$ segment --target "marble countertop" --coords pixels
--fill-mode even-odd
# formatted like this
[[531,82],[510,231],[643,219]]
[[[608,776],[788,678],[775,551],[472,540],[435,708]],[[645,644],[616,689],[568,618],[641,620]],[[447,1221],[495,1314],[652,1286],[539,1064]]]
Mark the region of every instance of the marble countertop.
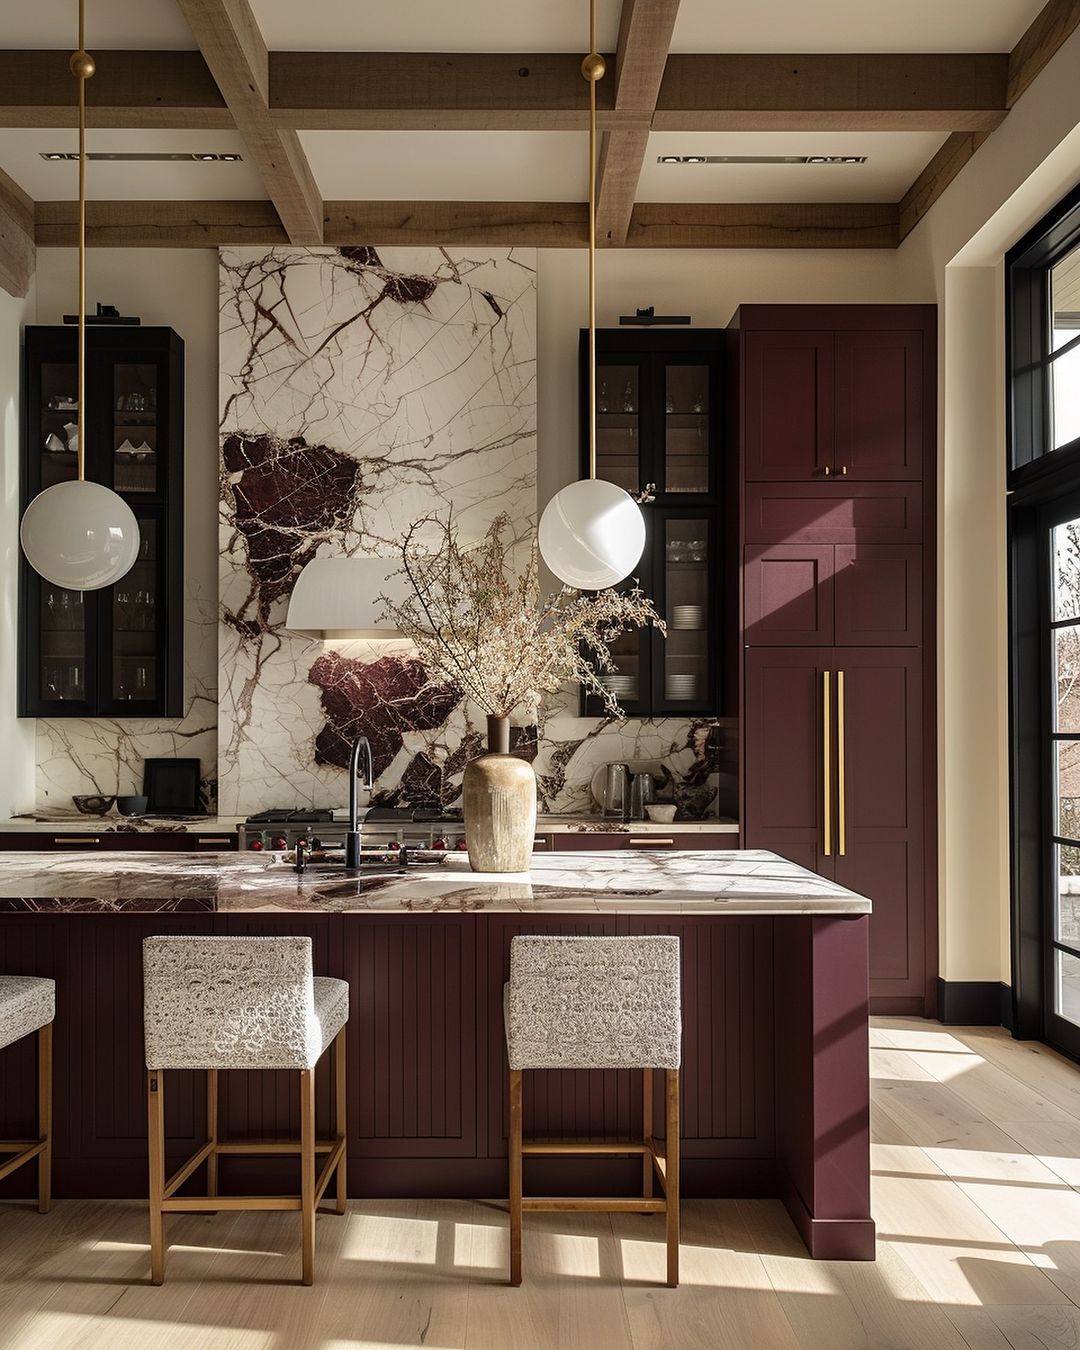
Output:
[[[60,831],[78,833],[189,833],[210,834],[236,831],[243,817],[202,817],[183,820],[151,817],[123,817],[112,811],[101,817],[45,810],[0,821],[0,832],[54,833]],[[537,832],[665,833],[709,832],[738,833],[738,821],[719,817],[678,821],[664,824],[648,821],[623,821],[598,815],[540,814],[537,819]]]
[[441,863],[395,871],[348,874],[341,867],[312,868],[299,877],[277,854],[162,854],[116,851],[96,855],[16,852],[0,854],[0,914],[35,912],[60,913],[235,912],[304,913],[392,912],[435,913],[496,912],[566,914],[868,914],[871,901],[769,852],[755,850],[684,851],[674,853],[609,851],[536,855],[529,874],[472,874],[466,858],[450,854]]

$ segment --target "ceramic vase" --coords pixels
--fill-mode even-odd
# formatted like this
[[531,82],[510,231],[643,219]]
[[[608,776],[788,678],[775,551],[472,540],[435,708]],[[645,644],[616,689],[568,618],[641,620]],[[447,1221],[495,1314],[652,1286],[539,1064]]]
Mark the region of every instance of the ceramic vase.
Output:
[[530,866],[534,843],[537,807],[536,777],[531,764],[509,753],[509,722],[508,718],[488,717],[488,752],[468,763],[463,775],[463,813],[470,866],[474,872],[507,873],[527,871]]

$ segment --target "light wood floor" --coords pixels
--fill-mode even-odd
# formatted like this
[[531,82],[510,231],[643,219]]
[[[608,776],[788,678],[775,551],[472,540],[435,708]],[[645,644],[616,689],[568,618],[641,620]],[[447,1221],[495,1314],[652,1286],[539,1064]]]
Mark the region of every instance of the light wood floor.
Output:
[[663,1221],[645,1216],[531,1215],[527,1217],[525,1286],[506,1288],[507,1221],[500,1206],[465,1202],[353,1203],[346,1218],[320,1217],[315,1288],[279,1283],[298,1274],[296,1216],[256,1214],[174,1217],[169,1224],[171,1248],[165,1287],[147,1284],[146,1214],[140,1205],[60,1201],[48,1218],[14,1206],[0,1206],[0,1347],[10,1350],[321,1350],[422,1346],[429,1350],[842,1350],[1057,1349],[1080,1347],[1080,1069],[1043,1048],[1014,1042],[1003,1032],[879,1018],[873,1031],[874,1119],[874,1210],[880,1236],[875,1264],[818,1263],[807,1259],[782,1208],[774,1202],[687,1202],[684,1209],[682,1287],[674,1292],[655,1285],[664,1272]]

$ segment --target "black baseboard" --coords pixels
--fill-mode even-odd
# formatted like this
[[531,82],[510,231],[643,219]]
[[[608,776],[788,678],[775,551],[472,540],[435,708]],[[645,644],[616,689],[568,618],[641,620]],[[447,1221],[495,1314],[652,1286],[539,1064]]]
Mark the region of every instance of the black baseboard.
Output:
[[994,981],[948,981],[938,978],[938,1018],[943,1024],[1003,1026],[1012,1029],[1013,1011],[1012,989],[1007,985]]

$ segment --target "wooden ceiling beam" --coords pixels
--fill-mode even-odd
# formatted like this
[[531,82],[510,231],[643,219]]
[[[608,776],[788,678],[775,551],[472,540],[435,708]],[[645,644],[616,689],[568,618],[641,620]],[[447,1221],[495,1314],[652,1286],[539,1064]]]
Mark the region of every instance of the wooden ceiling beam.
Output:
[[257,170],[292,244],[318,244],[322,238],[322,199],[295,130],[277,128],[269,112],[269,66],[267,49],[247,0],[177,0]]
[[[598,86],[598,122],[601,129],[698,131],[717,130],[988,130],[1004,116],[1010,57],[1004,54],[830,55],[749,55],[670,55],[654,106],[632,107],[626,97],[614,112],[615,80],[610,74]],[[587,105],[577,54],[269,52],[267,68],[269,116],[277,129],[582,130],[587,127]],[[87,88],[90,127],[204,129],[233,128],[234,119],[200,51],[115,51],[94,51],[99,71]],[[75,93],[66,51],[0,51],[0,127],[74,127]],[[1015,81],[1026,80],[1049,49],[1045,40],[1016,68]],[[617,58],[609,57],[609,72],[618,72]]]
[[[686,203],[682,204],[638,204],[633,211],[626,244],[640,248],[894,248],[897,241],[897,207],[890,204],[719,204]],[[373,244],[520,247],[586,247],[588,211],[583,203],[421,201],[329,201],[324,204],[324,243],[335,246]],[[88,203],[88,244],[93,247],[215,247],[220,244],[271,246],[289,243],[282,226],[269,202],[92,202]],[[38,248],[72,247],[78,234],[76,202],[37,202],[35,235]]]
[[[656,108],[680,0],[623,0],[614,72],[614,108],[617,120],[623,113],[652,116]],[[619,127],[603,133],[598,174],[596,206],[596,232],[599,245],[618,246],[626,242],[640,175],[648,145],[649,130]]]
[[8,175],[0,169],[0,287],[16,298],[26,297],[34,273],[36,256],[34,203]]
[[1007,90],[1007,106],[1011,108],[1080,24],[1080,0],[1049,0],[1030,25],[1009,56]]

